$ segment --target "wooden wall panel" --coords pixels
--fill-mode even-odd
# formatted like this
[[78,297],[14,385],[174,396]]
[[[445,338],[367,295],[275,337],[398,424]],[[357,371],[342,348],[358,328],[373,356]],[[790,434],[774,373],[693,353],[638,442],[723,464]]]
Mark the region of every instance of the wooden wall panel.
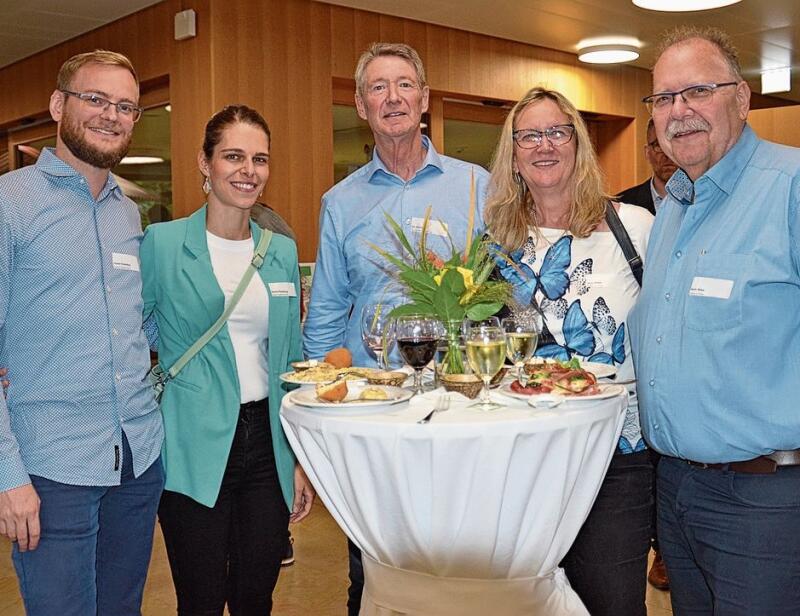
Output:
[[760,138],[800,148],[800,105],[784,107],[754,110],[749,113],[748,121]]
[[172,42],[172,18],[179,0],[168,0],[121,19],[57,46],[41,52],[0,70],[0,126],[28,117],[42,117],[46,115],[49,97],[55,87],[57,72],[63,62],[74,54],[99,48],[112,49],[127,55],[132,61],[142,82],[167,75],[170,71],[169,61]]

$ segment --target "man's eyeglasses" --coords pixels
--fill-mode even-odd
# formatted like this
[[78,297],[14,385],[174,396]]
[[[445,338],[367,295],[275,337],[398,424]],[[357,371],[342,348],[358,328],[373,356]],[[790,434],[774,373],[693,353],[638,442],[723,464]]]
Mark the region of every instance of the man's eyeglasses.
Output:
[[708,101],[718,88],[737,85],[739,83],[732,80],[732,82],[701,84],[690,86],[679,91],[671,92],[662,92],[653,94],[642,99],[651,114],[665,112],[672,107],[676,96],[680,96],[684,102],[689,106],[702,104]]
[[652,141],[647,143],[647,146],[654,152],[659,154],[664,152],[663,151],[657,139],[655,139]]
[[103,97],[93,93],[85,93],[61,90],[62,93],[79,99],[85,103],[88,107],[99,110],[105,110],[110,105],[114,106],[118,114],[131,120],[135,123],[140,119],[143,109],[129,102],[124,101],[115,103]]
[[558,147],[564,145],[571,140],[575,132],[575,128],[573,124],[565,124],[563,125],[556,125],[541,131],[533,129],[520,129],[513,131],[512,135],[514,140],[519,147],[526,149],[540,148],[545,137],[551,145]]

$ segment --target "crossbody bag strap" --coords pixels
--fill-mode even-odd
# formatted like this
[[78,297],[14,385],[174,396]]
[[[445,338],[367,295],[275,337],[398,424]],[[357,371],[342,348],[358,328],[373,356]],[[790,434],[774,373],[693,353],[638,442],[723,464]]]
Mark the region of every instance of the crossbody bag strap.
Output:
[[606,201],[606,221],[609,227],[621,249],[633,275],[640,287],[642,286],[643,263],[642,258],[636,250],[611,201]]
[[183,368],[221,329],[235,308],[245,291],[255,273],[261,266],[272,238],[273,232],[264,228],[250,264],[241,279],[225,309],[218,319],[173,365],[168,372],[168,379],[174,378]]

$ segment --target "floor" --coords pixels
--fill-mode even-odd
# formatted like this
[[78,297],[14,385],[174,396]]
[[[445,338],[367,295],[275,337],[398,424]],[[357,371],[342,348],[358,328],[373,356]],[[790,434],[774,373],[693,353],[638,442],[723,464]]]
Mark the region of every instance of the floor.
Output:
[[[323,506],[317,503],[308,519],[292,529],[295,540],[296,564],[283,569],[275,592],[273,613],[277,616],[343,616],[347,583],[347,551],[345,538]],[[175,613],[175,600],[162,538],[158,530],[145,591],[142,616],[169,616]],[[3,539],[0,543],[0,616],[25,616],[9,554],[11,545]],[[671,616],[668,593],[648,587],[647,603],[649,616]]]

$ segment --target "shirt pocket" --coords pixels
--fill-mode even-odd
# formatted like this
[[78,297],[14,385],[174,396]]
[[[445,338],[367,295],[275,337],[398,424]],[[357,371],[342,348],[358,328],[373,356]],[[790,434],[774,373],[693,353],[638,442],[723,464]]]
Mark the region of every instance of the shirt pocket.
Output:
[[[705,254],[698,257],[690,288],[694,286],[698,278],[710,279],[711,288],[706,290],[707,295],[697,295],[688,290],[684,313],[686,328],[698,331],[719,331],[739,326],[742,322],[744,289],[752,257],[748,254]],[[731,284],[730,293],[727,297],[720,297],[728,291],[719,292],[719,289]]]

